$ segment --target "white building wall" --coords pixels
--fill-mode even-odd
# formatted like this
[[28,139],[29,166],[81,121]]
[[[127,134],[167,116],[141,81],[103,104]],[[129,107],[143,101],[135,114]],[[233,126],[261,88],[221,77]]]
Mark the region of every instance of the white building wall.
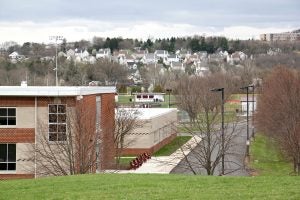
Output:
[[28,143],[17,143],[16,146],[16,174],[34,174],[34,144]]
[[[157,144],[166,138],[172,135],[175,131],[174,126],[177,121],[177,111],[173,108],[172,111],[146,120],[142,120],[142,126],[132,131],[130,135],[128,135],[125,139],[125,144],[129,144],[124,148],[150,148]],[[149,112],[151,112],[151,108],[149,108]]]

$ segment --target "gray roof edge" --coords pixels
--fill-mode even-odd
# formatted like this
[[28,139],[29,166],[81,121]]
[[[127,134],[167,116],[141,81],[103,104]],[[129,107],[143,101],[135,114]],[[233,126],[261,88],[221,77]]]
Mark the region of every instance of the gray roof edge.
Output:
[[104,86],[100,87],[94,86],[78,86],[80,87],[72,86],[19,86],[0,86],[0,96],[73,96],[84,95],[99,94],[112,93],[116,93],[116,87],[114,86]]

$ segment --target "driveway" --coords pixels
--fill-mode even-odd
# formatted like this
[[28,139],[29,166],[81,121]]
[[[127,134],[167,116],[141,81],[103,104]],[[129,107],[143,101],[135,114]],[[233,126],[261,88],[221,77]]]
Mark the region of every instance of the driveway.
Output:
[[[225,171],[225,175],[238,176],[250,176],[246,169],[245,165],[246,145],[246,134],[247,136],[246,127],[246,122],[239,122],[235,127],[237,135],[232,141],[233,145],[229,150],[228,154],[225,155],[225,162],[224,167]],[[195,154],[199,148],[200,142],[195,148],[195,150],[190,152],[187,157],[188,162],[186,162],[186,159],[181,160],[177,166],[171,171],[171,173],[184,174],[193,174],[191,168],[198,174],[206,175],[207,174],[205,169],[200,167],[198,162],[199,156]],[[214,175],[218,175],[221,174],[221,162],[216,168]],[[216,156],[216,152],[212,152],[212,160]],[[233,127],[229,127],[227,130],[228,132],[232,130]],[[251,129],[249,127],[249,133],[251,133]],[[226,130],[225,133],[226,135]]]

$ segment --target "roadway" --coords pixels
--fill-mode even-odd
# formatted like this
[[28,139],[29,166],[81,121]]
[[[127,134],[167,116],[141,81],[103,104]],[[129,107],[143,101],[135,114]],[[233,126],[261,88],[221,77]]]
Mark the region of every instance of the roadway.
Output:
[[[248,172],[245,165],[246,145],[247,134],[246,127],[246,122],[244,121],[236,124],[235,129],[236,136],[233,138],[231,147],[230,147],[228,152],[225,156],[225,162],[224,167],[225,171],[225,175],[236,176],[249,176]],[[193,174],[191,168],[198,174],[206,175],[207,174],[206,170],[199,165],[199,154],[196,154],[199,150],[201,143],[195,147],[195,149],[188,154],[187,159],[189,162],[186,161],[186,159],[182,159],[176,167],[174,167],[171,173],[182,174]],[[214,175],[218,175],[221,174],[221,161],[217,166]],[[232,131],[234,125],[230,125],[225,131],[225,135]],[[212,154],[212,160],[214,160],[216,156],[216,150]],[[250,127],[249,131],[250,137],[252,132]]]

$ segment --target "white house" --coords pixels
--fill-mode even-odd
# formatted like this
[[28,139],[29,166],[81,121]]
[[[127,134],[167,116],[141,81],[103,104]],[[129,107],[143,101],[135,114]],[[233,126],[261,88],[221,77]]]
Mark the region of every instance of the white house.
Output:
[[152,64],[157,63],[157,62],[159,58],[155,55],[157,54],[150,53],[145,55],[144,56],[141,61],[142,61],[143,64]]
[[21,60],[26,58],[25,57],[24,55],[21,55],[17,52],[15,51],[13,52],[9,55],[9,57],[11,61],[11,62],[16,63],[16,62]]
[[166,58],[167,63],[175,62],[179,62],[180,60],[180,59],[179,55],[175,54],[170,54],[169,56],[168,54],[167,60]]
[[96,58],[99,59],[110,59],[111,57],[111,52],[110,48],[107,48],[103,49],[99,49],[99,50],[96,54]]
[[164,50],[157,50],[153,53],[160,58],[164,59],[168,59],[167,58],[169,55],[168,51]]
[[9,53],[9,58],[12,59],[18,59],[19,57],[19,53],[15,51],[13,52],[10,54]]

